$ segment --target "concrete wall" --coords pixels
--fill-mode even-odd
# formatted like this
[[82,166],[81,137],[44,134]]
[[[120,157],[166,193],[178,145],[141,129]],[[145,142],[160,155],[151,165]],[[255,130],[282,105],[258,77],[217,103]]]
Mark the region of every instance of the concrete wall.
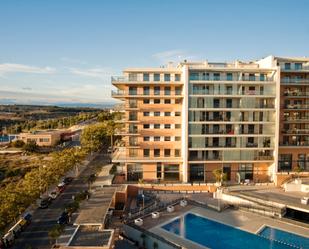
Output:
[[[140,247],[141,246],[143,245],[143,240],[141,237],[142,232],[130,226],[126,225],[125,224],[123,228],[124,230],[124,234],[128,237],[135,241],[138,241]],[[145,240],[145,245],[147,249],[152,249],[153,247],[153,243],[156,242],[157,242],[158,246],[158,249],[174,249],[176,248],[163,242],[162,241],[150,236],[145,234],[146,236],[144,240]]]

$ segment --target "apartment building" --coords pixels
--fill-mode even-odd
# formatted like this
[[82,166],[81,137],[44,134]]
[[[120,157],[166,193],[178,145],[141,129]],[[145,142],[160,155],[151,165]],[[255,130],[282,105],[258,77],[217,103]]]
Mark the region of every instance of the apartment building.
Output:
[[[120,163],[123,167],[128,181],[135,181],[139,179],[189,182],[198,181],[214,181],[213,170],[222,169],[229,181],[240,182],[248,179],[257,182],[274,181],[278,171],[283,170],[289,157],[287,151],[294,146],[293,161],[308,157],[308,138],[304,132],[308,131],[308,126],[303,122],[287,126],[292,116],[296,115],[304,121],[308,114],[308,103],[303,93],[295,97],[287,96],[286,92],[295,92],[296,87],[302,93],[309,92],[305,85],[308,76],[305,71],[307,61],[284,59],[271,56],[252,62],[215,63],[205,62],[190,62],[184,61],[176,66],[170,65],[158,68],[130,68],[125,70],[123,76],[112,78],[112,83],[118,90],[112,92],[112,96],[123,101],[125,105],[124,129],[117,133],[123,136],[124,145],[118,149],[113,159],[114,163]],[[289,132],[297,127],[296,139]],[[286,63],[290,63],[291,69],[284,69]],[[292,104],[303,109],[290,108]],[[291,87],[283,82],[292,82]],[[299,75],[295,76],[295,66]],[[284,127],[288,132],[284,134]],[[293,141],[297,142],[292,146]],[[300,147],[304,148],[299,152]]]
[[281,70],[280,109],[280,126],[279,149],[279,155],[278,172],[286,172],[298,170],[301,171],[309,171],[309,58],[288,58],[276,57],[277,64]]

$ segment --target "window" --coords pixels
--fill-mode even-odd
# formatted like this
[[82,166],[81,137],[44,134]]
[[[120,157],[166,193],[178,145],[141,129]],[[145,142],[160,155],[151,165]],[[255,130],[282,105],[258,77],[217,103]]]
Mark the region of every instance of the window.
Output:
[[175,124],[175,129],[180,129],[181,128],[181,124]]
[[170,157],[171,153],[171,150],[169,149],[164,149],[164,156],[166,157]]
[[165,138],[164,136],[164,141],[171,141],[171,137],[170,136],[166,136]]
[[134,134],[136,134],[138,132],[138,128],[136,124],[129,124],[129,133]]
[[149,81],[149,73],[144,73],[143,76],[143,81]]
[[175,74],[175,81],[180,81],[180,74]]
[[135,99],[129,99],[129,108],[137,108],[137,100]]
[[171,116],[171,112],[166,112],[165,111],[164,116]]
[[167,129],[171,129],[171,125],[169,124],[164,124],[164,128]]
[[143,151],[144,157],[149,157],[150,155],[150,149],[144,149]]
[[129,81],[137,81],[137,74],[135,73],[130,73],[129,76]]
[[164,81],[170,81],[170,74],[164,74]]
[[154,136],[154,141],[160,141],[160,136]]
[[286,70],[290,70],[291,68],[291,63],[285,63],[284,66],[285,71]]
[[134,148],[135,149],[131,148],[129,150],[129,157],[136,157],[138,153],[138,150]]
[[137,112],[129,112],[129,121],[137,121]]
[[194,72],[190,73],[190,78],[189,76],[190,80],[198,80],[199,78],[199,74],[197,72]]
[[214,79],[212,80],[216,81],[219,81],[220,79],[220,73],[214,73]]
[[232,81],[233,79],[233,74],[231,73],[227,73],[227,81]]
[[166,104],[171,104],[171,100],[169,99],[165,99],[164,102]]
[[150,99],[144,99],[143,102],[143,104],[150,104]]
[[226,99],[226,107],[228,108],[232,108],[232,99]]
[[144,124],[143,127],[145,129],[149,129],[150,128],[150,124]]
[[154,99],[154,104],[160,104],[160,99]]
[[132,146],[137,146],[138,144],[138,138],[136,136],[133,136],[129,137],[129,145]]
[[154,95],[160,95],[160,87],[156,86],[155,88],[154,86]]
[[165,87],[164,90],[164,94],[167,95],[171,95],[171,87]]
[[260,81],[265,81],[266,77],[265,74],[260,74]]
[[206,80],[209,81],[209,73],[203,72],[202,75],[202,80]]
[[181,112],[175,112],[175,116],[181,116]]
[[160,124],[154,124],[154,129],[160,129]]
[[160,149],[154,149],[154,157],[160,157]]
[[180,157],[181,153],[180,154],[180,149],[175,149],[174,153],[175,157]]
[[301,70],[302,68],[302,63],[295,63],[295,70]]
[[218,99],[214,99],[213,102],[213,107],[215,108],[219,108],[220,106],[220,100]]
[[175,99],[175,104],[180,104],[181,103],[181,99]]
[[137,95],[137,87],[129,87],[129,95]]
[[149,136],[145,136],[144,138],[143,136],[143,141],[150,141],[150,137]]
[[160,74],[154,74],[154,81],[160,81]]
[[154,112],[154,116],[160,116],[160,112]]
[[175,95],[181,95],[182,91],[182,88],[180,87],[175,87]]
[[249,81],[255,81],[255,74],[249,74]]
[[144,112],[143,115],[146,116],[150,116],[150,112]]
[[162,164],[161,163],[157,163],[157,177],[159,180],[162,176]]
[[180,136],[176,136],[175,139],[175,141],[181,141],[181,137]]
[[281,171],[288,171],[292,170],[292,154],[279,154],[279,165],[278,170]]
[[150,93],[150,87],[146,86],[144,87],[143,88],[143,94],[145,95],[149,95]]

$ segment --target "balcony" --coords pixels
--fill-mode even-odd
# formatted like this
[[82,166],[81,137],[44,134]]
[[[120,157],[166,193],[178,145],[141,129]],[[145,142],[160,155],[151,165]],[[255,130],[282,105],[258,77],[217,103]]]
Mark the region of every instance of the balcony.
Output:
[[308,85],[309,83],[309,79],[299,79],[293,78],[295,79],[291,78],[282,78],[281,80],[281,84],[286,85],[294,85],[292,84],[299,85]]
[[309,97],[309,92],[296,91],[296,90],[294,91],[285,91],[284,94],[285,97],[292,97],[292,98],[296,97],[300,98],[302,97],[304,98]]
[[309,134],[309,129],[287,129],[289,130],[284,129],[283,128],[282,133],[287,134]]
[[196,81],[211,82],[215,81],[216,82],[220,81],[229,82],[234,82],[234,81],[242,83],[247,82],[256,82],[260,83],[267,82],[273,82],[274,80],[273,78],[269,77],[251,77],[253,76],[247,77],[241,77],[237,78],[235,77],[231,78],[231,77],[205,76],[199,76],[193,75],[195,76],[190,76],[190,81]]
[[296,142],[287,142],[278,144],[281,146],[279,147],[296,147],[305,146],[309,146],[309,141],[300,141]]
[[308,122],[309,120],[309,116],[307,117],[288,117],[284,118],[284,121],[287,122]]
[[173,79],[172,77],[168,78],[169,77],[164,77],[162,81],[161,78],[149,77],[147,78],[140,74],[141,75],[135,75],[134,77],[120,76],[112,76],[111,79],[112,84],[133,84],[140,83],[151,84],[149,83],[156,84],[182,84],[182,82],[180,80],[180,78],[175,78]]
[[284,108],[287,109],[309,109],[309,105],[303,104],[287,104],[289,105],[285,105]]

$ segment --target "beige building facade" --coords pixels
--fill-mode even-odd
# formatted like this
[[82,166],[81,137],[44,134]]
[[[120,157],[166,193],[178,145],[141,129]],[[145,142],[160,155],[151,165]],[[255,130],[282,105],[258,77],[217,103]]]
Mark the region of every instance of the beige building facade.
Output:
[[39,131],[27,133],[22,133],[19,135],[19,139],[26,143],[28,143],[31,141],[35,141],[38,146],[44,146],[48,147],[57,145],[60,141],[61,139],[61,135],[63,132],[64,131],[52,130],[50,131]]
[[[123,129],[116,132],[123,137],[124,144],[117,149],[112,161],[123,166],[127,181],[136,181],[140,179],[151,181],[202,182],[214,182],[214,169],[221,169],[227,176],[227,180],[233,182],[243,182],[247,180],[258,182],[264,182],[275,181],[278,170],[279,157],[279,145],[283,137],[280,131],[282,126],[282,101],[281,80],[283,72],[278,58],[270,56],[260,60],[251,62],[216,63],[204,62],[189,62],[185,61],[176,66],[170,65],[158,68],[130,68],[125,70],[123,76],[112,78],[112,83],[118,90],[112,92],[112,96],[123,101],[125,105],[125,116],[123,120]],[[308,91],[303,86],[299,91]],[[304,153],[308,153],[308,148],[304,148]]]

